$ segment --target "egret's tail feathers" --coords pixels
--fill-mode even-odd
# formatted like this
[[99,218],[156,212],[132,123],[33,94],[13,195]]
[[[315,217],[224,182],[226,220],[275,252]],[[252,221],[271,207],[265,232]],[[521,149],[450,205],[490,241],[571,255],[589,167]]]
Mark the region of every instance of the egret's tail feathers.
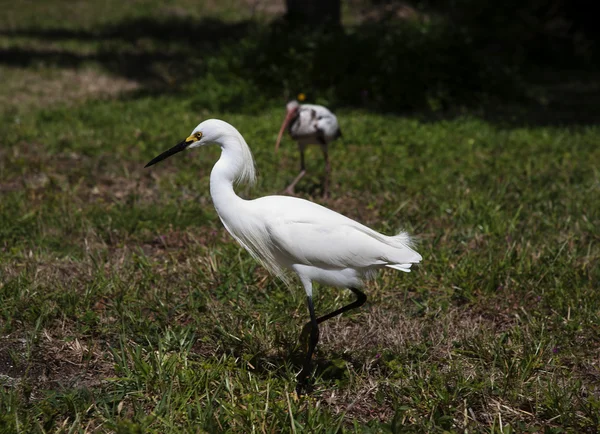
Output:
[[408,233],[406,232],[401,232],[397,234],[397,235],[389,237],[392,241],[393,244],[400,244],[401,246],[412,247],[414,243],[412,239]]
[[418,263],[422,260],[422,256],[419,253],[412,249],[413,242],[410,236],[405,232],[401,232],[394,236],[388,237],[388,244],[393,248],[387,256],[387,267],[410,273],[411,264]]
[[401,271],[406,272],[408,272],[407,273],[411,271],[410,269],[412,264],[389,264],[385,266],[391,268]]

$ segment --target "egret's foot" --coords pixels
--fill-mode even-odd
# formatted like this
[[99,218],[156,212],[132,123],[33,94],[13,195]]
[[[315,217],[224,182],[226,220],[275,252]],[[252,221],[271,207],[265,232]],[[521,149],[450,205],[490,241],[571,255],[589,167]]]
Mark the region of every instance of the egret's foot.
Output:
[[[303,363],[303,367],[297,378],[297,384],[296,391],[299,396],[308,393],[313,390],[312,383],[312,357],[307,357]],[[304,325],[298,340],[298,344],[301,350],[308,356],[311,347],[310,345],[312,326],[311,322],[309,322]]]
[[314,390],[312,379],[309,375],[305,373],[304,368],[298,377],[296,388],[296,392],[299,397],[308,394]]

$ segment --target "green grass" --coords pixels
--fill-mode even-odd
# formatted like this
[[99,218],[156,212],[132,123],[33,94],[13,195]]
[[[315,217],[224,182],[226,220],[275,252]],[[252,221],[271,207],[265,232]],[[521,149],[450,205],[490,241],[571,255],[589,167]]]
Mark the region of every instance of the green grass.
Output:
[[[3,107],[0,155],[0,432],[375,432],[594,432],[599,428],[600,260],[600,130],[597,126],[543,127],[491,122],[472,114],[438,122],[347,108],[336,110],[345,136],[332,146],[333,176],[332,199],[318,197],[322,164],[318,148],[308,151],[309,173],[298,193],[389,234],[403,227],[418,237],[423,263],[409,274],[386,271],[367,287],[369,302],[360,310],[323,325],[316,360],[315,392],[298,400],[293,394],[300,352],[295,343],[307,316],[302,288],[289,289],[266,273],[224,230],[209,199],[208,175],[220,152],[210,148],[175,157],[149,170],[143,164],[187,135],[197,123],[211,116],[235,124],[250,144],[260,172],[256,189],[240,188],[240,194],[250,198],[280,192],[297,173],[297,152],[288,137],[278,157],[272,151],[283,110],[281,102],[256,95],[258,106],[245,100],[245,110],[218,111],[225,89],[216,77],[203,77],[175,90],[157,92],[150,83],[129,94],[52,95],[52,100],[31,98],[22,82],[24,71],[55,80],[55,65],[5,66],[11,83],[1,91],[10,105]],[[351,299],[347,291],[317,287],[316,310],[325,313]],[[3,28],[27,27],[37,19],[13,8],[11,26],[4,20]],[[94,62],[69,68],[109,77],[116,72]],[[57,41],[62,50],[77,50],[87,42]],[[11,48],[25,42],[3,35],[2,43]],[[157,13],[149,3],[137,12],[148,18]],[[105,19],[111,24],[129,13],[127,9]],[[45,24],[59,28],[58,15]],[[240,17],[226,11],[227,20]]]

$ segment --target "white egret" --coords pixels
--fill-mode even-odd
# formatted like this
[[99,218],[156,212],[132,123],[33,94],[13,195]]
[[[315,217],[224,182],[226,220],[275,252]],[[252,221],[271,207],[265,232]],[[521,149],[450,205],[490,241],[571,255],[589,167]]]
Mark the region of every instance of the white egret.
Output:
[[[299,389],[300,393],[310,374],[312,357],[319,338],[319,323],[366,303],[366,296],[361,290],[365,280],[374,277],[377,270],[386,267],[409,273],[412,264],[420,262],[423,257],[411,248],[411,240],[408,234],[402,232],[394,236],[383,235],[351,219],[319,205],[303,199],[286,196],[268,196],[252,200],[243,200],[234,192],[234,183],[253,183],[255,179],[255,168],[251,151],[241,134],[232,125],[220,120],[212,119],[199,124],[188,138],[151,160],[145,167],[151,166],[178,152],[211,144],[219,145],[222,150],[220,158],[213,167],[210,177],[210,193],[217,212],[227,231],[256,259],[269,271],[289,284],[288,270],[296,273],[306,293],[310,320],[303,329],[310,332],[308,349],[299,378]],[[349,289],[356,295],[356,301],[321,317],[316,317],[312,299],[313,282]]]
[[[328,144],[342,135],[336,117],[330,110],[323,106],[310,104],[299,104],[297,100],[292,100],[286,104],[287,113],[279,132],[275,147],[275,152],[277,152],[284,132],[287,126],[291,137],[297,142],[300,154],[300,162],[301,168],[300,172],[290,185],[286,188],[285,192],[289,194],[294,194],[294,189],[297,183],[305,176],[306,172],[304,154],[306,146],[314,144],[320,146],[324,155],[325,165],[325,171],[323,187],[323,196],[329,196],[329,191],[330,173],[331,169],[328,154]],[[298,99],[303,100],[305,95],[300,94]]]

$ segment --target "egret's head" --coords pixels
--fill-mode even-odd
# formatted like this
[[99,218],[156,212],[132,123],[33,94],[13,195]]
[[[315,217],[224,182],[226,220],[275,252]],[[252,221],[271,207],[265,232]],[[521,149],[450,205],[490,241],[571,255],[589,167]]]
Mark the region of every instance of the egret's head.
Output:
[[217,119],[209,119],[201,123],[194,129],[189,137],[151,160],[145,167],[151,166],[173,155],[186,149],[200,147],[205,145],[214,144],[220,145],[223,150],[230,150],[228,164],[232,165],[234,172],[234,181],[238,182],[254,184],[256,177],[254,162],[251,152],[246,142],[237,129],[228,123]]
[[145,167],[150,167],[161,161],[189,148],[196,148],[200,146],[206,145],[217,142],[222,135],[223,128],[219,128],[220,124],[224,124],[231,128],[234,128],[227,123],[216,119],[210,119],[203,122],[194,129],[187,139],[183,140],[150,161]]
[[226,122],[214,119],[210,119],[199,124],[186,139],[151,160],[145,167],[151,166],[169,157],[186,149],[198,147],[213,143],[219,144],[224,135],[231,135],[233,130],[238,136],[239,134],[236,129]]

